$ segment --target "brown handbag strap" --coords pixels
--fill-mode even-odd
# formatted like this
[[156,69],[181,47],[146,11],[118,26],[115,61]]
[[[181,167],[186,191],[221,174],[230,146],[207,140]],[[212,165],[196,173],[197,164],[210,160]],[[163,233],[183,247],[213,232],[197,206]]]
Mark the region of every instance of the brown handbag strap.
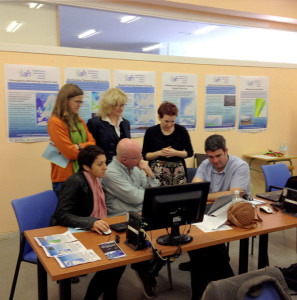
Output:
[[255,214],[256,218],[255,216],[255,221],[263,222],[262,218],[260,217],[256,208],[255,209]]

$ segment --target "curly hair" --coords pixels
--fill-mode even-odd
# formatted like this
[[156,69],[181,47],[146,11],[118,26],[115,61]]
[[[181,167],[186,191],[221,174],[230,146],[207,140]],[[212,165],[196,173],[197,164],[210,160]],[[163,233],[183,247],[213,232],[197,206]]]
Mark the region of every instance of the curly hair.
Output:
[[104,118],[111,113],[113,107],[119,105],[124,105],[128,101],[128,97],[127,96],[121,89],[117,88],[109,88],[103,95],[100,101],[100,104],[98,114],[101,118]]
[[165,101],[167,102],[164,102],[159,106],[158,111],[157,111],[160,118],[162,118],[165,116],[163,115],[176,116],[178,115],[178,109],[175,104]]

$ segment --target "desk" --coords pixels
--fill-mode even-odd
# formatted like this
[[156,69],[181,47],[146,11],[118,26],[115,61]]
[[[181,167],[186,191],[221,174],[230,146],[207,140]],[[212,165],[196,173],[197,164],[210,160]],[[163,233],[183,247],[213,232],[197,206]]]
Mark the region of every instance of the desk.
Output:
[[[101,258],[101,261],[94,262],[63,269],[58,264],[55,259],[46,257],[44,251],[37,243],[34,238],[44,236],[65,232],[67,228],[58,226],[26,231],[25,236],[28,241],[37,255],[38,259],[38,299],[47,300],[47,273],[53,281],[60,280],[60,299],[71,299],[71,284],[69,278],[80,275],[143,261],[153,258],[152,249],[146,249],[134,251],[124,244],[125,238],[125,233],[119,234],[121,239],[120,246],[128,256],[124,258],[113,260],[108,260],[101,251],[98,246],[99,243],[106,242],[110,236],[100,236],[96,233],[92,232],[84,232],[74,234],[84,245],[88,249],[92,248]],[[297,218],[283,214],[280,212],[270,215],[258,212],[263,220],[255,229],[248,230],[235,227],[231,230],[205,233],[193,225],[190,233],[193,237],[193,242],[182,246],[182,251],[184,252],[232,241],[240,240],[240,259],[239,273],[248,272],[248,243],[249,237],[260,235],[259,251],[258,268],[266,267],[267,258],[268,233],[287,229],[297,227]],[[162,251],[162,256],[169,256],[175,253],[177,247],[157,245],[156,238],[165,232],[165,230],[157,230],[152,232],[153,241],[158,249]],[[117,223],[124,220],[125,216],[121,216],[107,219],[109,224]],[[116,234],[112,233],[109,239],[113,240]]]
[[271,163],[275,164],[277,162],[286,161],[290,163],[290,167],[289,165],[288,167],[293,177],[293,170],[294,168],[292,163],[292,159],[296,159],[297,157],[296,155],[286,155],[282,157],[275,157],[267,155],[259,154],[243,154],[243,157],[249,159],[249,164],[250,170],[256,171],[258,172],[262,172],[262,170],[260,169],[253,168],[252,165],[253,161],[257,159],[258,160],[260,160],[266,164],[270,164]]

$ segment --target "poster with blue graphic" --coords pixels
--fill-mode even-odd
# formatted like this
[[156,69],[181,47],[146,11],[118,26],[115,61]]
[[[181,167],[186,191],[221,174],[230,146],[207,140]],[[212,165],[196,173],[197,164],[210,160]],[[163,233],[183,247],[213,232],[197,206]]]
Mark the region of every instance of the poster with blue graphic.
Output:
[[80,68],[65,68],[64,71],[65,82],[75,84],[79,86],[83,90],[84,94],[83,100],[83,104],[80,109],[79,112],[80,117],[86,122],[97,114],[99,109],[100,101],[104,92],[110,88],[110,70],[104,69]]
[[178,110],[178,115],[176,119],[176,123],[184,126],[190,131],[194,131],[196,127],[196,118],[197,110],[196,112],[197,102],[197,82],[198,78],[196,74],[169,73],[165,72],[162,75],[162,102],[167,101],[173,103],[177,106]]
[[234,130],[235,128],[237,107],[236,102],[236,76],[220,75],[206,75],[205,83],[206,87],[205,98],[205,131],[213,131]]
[[128,99],[123,113],[123,117],[129,120],[131,127],[131,137],[138,137],[143,136],[147,128],[155,125],[155,113],[156,109],[155,96],[155,72],[139,71],[132,71],[114,70],[114,83],[115,87],[122,89],[127,95]]
[[16,65],[6,64],[5,70],[6,98],[7,102],[8,138],[9,142],[31,142],[46,141],[49,139],[47,129],[47,123],[55,103],[60,84],[60,69],[56,67],[21,65]]
[[239,79],[239,101],[240,105],[239,109],[239,113],[238,132],[259,132],[266,131],[267,127],[268,115],[268,100],[269,82],[269,78],[262,76],[258,77],[254,76],[241,76]]

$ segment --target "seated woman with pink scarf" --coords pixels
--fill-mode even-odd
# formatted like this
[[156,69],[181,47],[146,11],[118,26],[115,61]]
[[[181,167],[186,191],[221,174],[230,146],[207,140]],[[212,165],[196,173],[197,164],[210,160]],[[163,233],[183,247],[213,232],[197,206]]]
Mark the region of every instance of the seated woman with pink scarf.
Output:
[[[81,149],[78,156],[79,171],[68,178],[64,183],[61,191],[59,195],[59,202],[56,210],[51,220],[51,226],[59,225],[67,227],[77,227],[91,230],[101,234],[109,229],[109,225],[104,220],[107,216],[107,211],[105,203],[105,196],[99,178],[103,178],[107,169],[105,153],[102,149],[97,146],[93,145]],[[87,292],[85,296],[85,300],[95,300],[104,292],[104,300],[117,300],[117,288],[125,267],[119,267],[111,269],[97,272],[92,279],[89,285]]]

